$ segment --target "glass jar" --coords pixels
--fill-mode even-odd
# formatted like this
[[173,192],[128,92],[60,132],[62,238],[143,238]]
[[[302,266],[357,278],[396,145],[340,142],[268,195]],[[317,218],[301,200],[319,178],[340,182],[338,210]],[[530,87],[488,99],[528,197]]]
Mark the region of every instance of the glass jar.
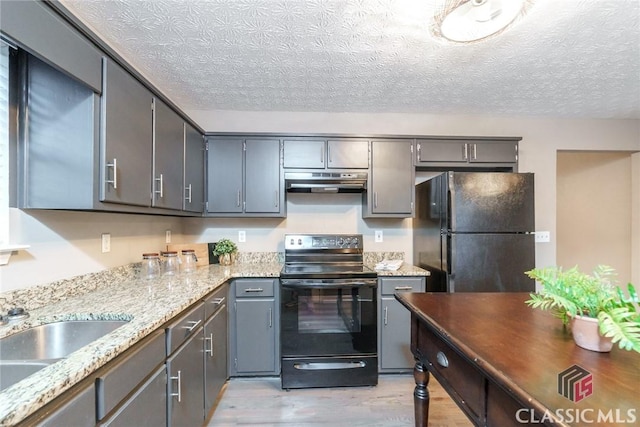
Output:
[[160,259],[158,253],[144,253],[140,271],[140,277],[143,279],[151,279],[160,276],[161,272],[161,268]]
[[186,249],[182,251],[182,260],[181,271],[185,273],[189,273],[195,271],[197,266],[197,258],[194,249]]
[[163,274],[168,276],[177,274],[179,271],[179,259],[176,251],[167,251],[163,253]]

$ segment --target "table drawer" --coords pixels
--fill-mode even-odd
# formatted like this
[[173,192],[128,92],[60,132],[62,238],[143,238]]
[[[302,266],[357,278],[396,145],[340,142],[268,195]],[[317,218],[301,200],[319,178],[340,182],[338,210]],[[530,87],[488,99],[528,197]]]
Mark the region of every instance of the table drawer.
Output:
[[235,295],[237,298],[248,297],[274,297],[274,280],[268,279],[241,279],[235,281]]
[[459,395],[454,400],[461,402],[462,408],[469,416],[478,421],[484,412],[484,377],[467,361],[450,347],[439,337],[429,330],[422,328],[418,339],[418,348],[421,354],[428,362],[428,368],[447,391]]
[[384,278],[380,279],[381,285],[381,291],[382,295],[392,295],[398,292],[424,292],[424,279],[419,277],[403,277],[401,278]]

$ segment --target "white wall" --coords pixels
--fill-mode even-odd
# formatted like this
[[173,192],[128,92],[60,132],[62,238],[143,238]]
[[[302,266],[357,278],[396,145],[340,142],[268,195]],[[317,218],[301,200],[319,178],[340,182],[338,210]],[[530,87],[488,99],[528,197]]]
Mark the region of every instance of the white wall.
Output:
[[[172,228],[174,243],[214,241],[223,236],[237,240],[237,229],[247,230],[247,243],[239,245],[242,251],[280,251],[283,233],[301,231],[320,232],[339,231],[365,234],[365,249],[371,251],[403,251],[411,259],[411,245],[410,220],[391,219],[361,220],[360,198],[356,195],[298,195],[290,195],[287,207],[289,216],[285,219],[185,219],[169,217],[79,212],[23,211],[11,209],[11,243],[32,245],[30,249],[13,256],[9,265],[0,266],[0,291],[24,288],[140,260],[142,252],[160,250],[164,245],[164,231]],[[538,266],[555,264],[556,206],[556,150],[617,150],[640,151],[640,120],[574,120],[492,117],[439,116],[414,114],[363,114],[236,112],[214,112],[186,111],[208,132],[260,132],[452,135],[521,136],[520,171],[536,173],[536,229],[551,231],[552,243],[538,244],[536,253]],[[112,253],[100,253],[100,233],[112,233]],[[373,243],[373,232],[376,228],[384,231],[384,244]],[[640,211],[636,197],[633,221],[637,224]],[[640,247],[636,237],[635,248]]]

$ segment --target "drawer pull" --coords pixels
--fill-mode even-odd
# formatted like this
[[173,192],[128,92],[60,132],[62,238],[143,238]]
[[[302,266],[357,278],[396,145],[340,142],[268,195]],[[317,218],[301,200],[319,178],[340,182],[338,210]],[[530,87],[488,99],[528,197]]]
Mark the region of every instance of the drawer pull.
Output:
[[191,324],[189,325],[191,326],[186,326],[183,328],[188,330],[188,332],[192,332],[202,321],[203,320],[200,320],[196,321],[188,321],[187,323]]
[[219,306],[220,305],[225,301],[225,297],[220,297],[222,298],[216,298],[212,300],[212,303]]
[[[211,333],[209,337],[205,337],[205,354],[208,354],[210,358],[214,356],[213,341],[213,333]],[[206,348],[206,343],[208,342],[209,344],[209,348]]]
[[264,289],[262,288],[248,288],[244,290],[244,292],[249,293],[255,293],[264,292]]
[[171,376],[170,379],[171,380],[177,381],[177,393],[171,392],[170,395],[172,397],[177,397],[178,402],[181,402],[181,372],[179,369],[176,376]]
[[449,366],[449,362],[447,357],[446,356],[443,352],[439,351],[436,356],[437,363],[441,366],[445,368],[446,368]]
[[410,286],[396,286],[394,289],[397,291],[403,291],[412,290],[414,289]]

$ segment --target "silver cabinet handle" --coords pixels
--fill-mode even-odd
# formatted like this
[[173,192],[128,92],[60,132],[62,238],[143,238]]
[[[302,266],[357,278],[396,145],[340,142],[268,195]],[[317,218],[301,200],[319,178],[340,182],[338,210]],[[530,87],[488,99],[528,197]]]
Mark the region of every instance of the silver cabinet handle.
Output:
[[331,149],[329,145],[328,148],[328,163],[331,164],[332,162],[332,158]]
[[[211,333],[209,337],[205,337],[205,354],[208,354],[210,358],[214,356],[213,345],[213,333]],[[210,343],[209,348],[206,348],[206,343],[208,342]]]
[[388,306],[385,306],[384,311],[384,325],[386,326],[388,323]]
[[401,291],[412,290],[414,289],[410,286],[396,286],[394,289],[397,291]]
[[468,160],[468,145],[469,144],[465,143],[463,149],[463,158],[464,160]]
[[159,198],[163,198],[163,174],[160,174],[160,177],[155,179],[156,182],[159,182],[159,190],[156,190],[155,193],[159,194]]
[[248,288],[244,290],[244,292],[249,293],[255,293],[264,292],[264,289],[262,288]]
[[378,199],[377,192],[374,192],[374,208],[377,208],[378,206]]
[[471,159],[476,160],[477,160],[477,145],[475,142],[473,145],[473,158]]
[[272,308],[269,308],[269,327],[271,328],[273,325],[273,312]]
[[187,203],[191,203],[192,201],[192,184],[189,184],[188,187],[185,187],[185,191],[189,192],[188,193],[188,196],[185,196],[185,201],[186,199]]
[[181,372],[179,369],[176,376],[171,376],[170,379],[171,380],[177,381],[177,393],[170,393],[170,396],[175,397],[177,397],[178,402],[181,402]]
[[219,306],[220,305],[224,302],[226,298],[224,297],[220,297],[222,298],[216,298],[212,300],[212,303]]
[[275,202],[274,207],[276,207],[276,209],[279,205],[279,191],[277,190],[275,190]]
[[439,351],[436,356],[437,363],[441,366],[445,368],[447,368],[449,365],[448,359],[444,353],[440,351]]
[[191,326],[186,326],[183,328],[188,330],[188,332],[192,332],[202,321],[202,319],[195,321],[188,321],[187,323],[191,324],[189,325]]
[[320,154],[321,154],[320,158],[321,164],[324,164],[324,146],[325,145],[321,146]]
[[113,172],[113,179],[111,180],[105,179],[105,183],[108,184],[112,184],[113,189],[117,189],[117,158],[114,158],[112,163],[107,163],[106,166],[108,168],[112,168]]
[[237,207],[240,207],[241,195],[241,190],[238,190],[237,193]]

